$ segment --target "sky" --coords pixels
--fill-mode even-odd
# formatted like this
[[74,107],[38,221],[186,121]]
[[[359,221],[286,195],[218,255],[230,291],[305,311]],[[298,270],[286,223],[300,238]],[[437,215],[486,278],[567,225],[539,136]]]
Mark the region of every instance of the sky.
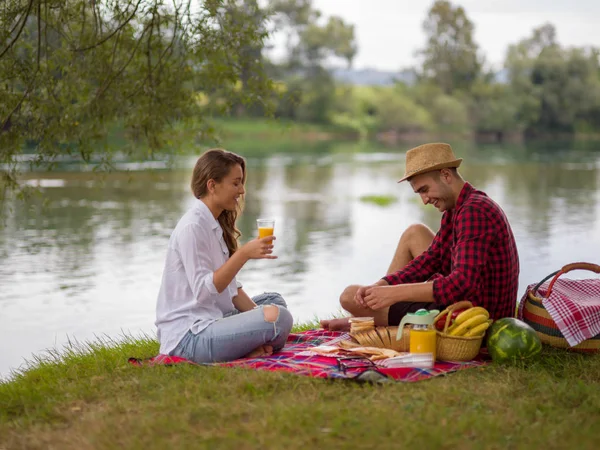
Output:
[[[489,64],[496,68],[502,67],[508,46],[530,36],[533,29],[549,22],[556,26],[558,42],[564,46],[600,46],[600,0],[453,0],[452,4],[461,6],[466,10],[467,16],[475,25],[475,39]],[[341,16],[346,22],[354,25],[358,51],[352,67],[359,69],[369,68],[390,71],[397,71],[416,64],[415,51],[425,46],[425,39],[422,24],[433,2],[429,0],[313,0],[313,7],[323,12],[324,20],[331,15]],[[273,39],[274,49],[272,54],[276,59],[281,53],[283,39],[280,34]]]

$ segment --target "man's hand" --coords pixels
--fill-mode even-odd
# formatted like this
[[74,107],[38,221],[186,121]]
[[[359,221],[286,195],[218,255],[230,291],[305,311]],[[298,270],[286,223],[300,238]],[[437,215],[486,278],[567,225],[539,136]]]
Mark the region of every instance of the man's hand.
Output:
[[373,285],[368,285],[370,286],[360,286],[356,292],[355,297],[355,299],[356,303],[364,308],[369,308],[365,300],[365,297],[367,289],[373,287]]
[[367,286],[364,298],[367,307],[375,310],[379,310],[390,306],[398,302],[398,286]]

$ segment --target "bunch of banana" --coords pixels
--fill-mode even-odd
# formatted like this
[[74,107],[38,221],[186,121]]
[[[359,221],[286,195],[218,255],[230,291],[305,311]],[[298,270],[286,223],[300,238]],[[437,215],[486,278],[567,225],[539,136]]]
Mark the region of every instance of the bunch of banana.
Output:
[[[447,327],[446,334],[450,336],[471,337],[478,337],[482,336],[493,321],[489,317],[489,313],[485,308],[477,306],[467,306],[466,302],[459,302],[462,306],[466,306],[454,319],[451,326]],[[447,314],[451,313],[455,308],[451,307],[441,313],[436,320],[443,318]]]

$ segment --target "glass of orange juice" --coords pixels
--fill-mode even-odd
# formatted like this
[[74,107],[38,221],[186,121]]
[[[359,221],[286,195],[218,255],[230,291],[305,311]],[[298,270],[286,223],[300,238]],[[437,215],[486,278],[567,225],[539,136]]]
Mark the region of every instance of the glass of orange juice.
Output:
[[267,236],[271,236],[274,234],[274,230],[275,220],[273,219],[257,219],[258,233],[258,239],[263,238]]

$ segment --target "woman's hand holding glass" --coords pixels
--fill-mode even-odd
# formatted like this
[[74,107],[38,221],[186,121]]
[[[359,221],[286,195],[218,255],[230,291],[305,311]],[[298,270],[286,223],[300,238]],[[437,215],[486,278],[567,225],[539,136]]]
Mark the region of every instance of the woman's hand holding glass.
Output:
[[239,250],[249,259],[277,259],[277,255],[272,255],[273,249],[274,248],[273,241],[276,239],[275,236],[266,236],[266,237],[254,239],[243,245]]

